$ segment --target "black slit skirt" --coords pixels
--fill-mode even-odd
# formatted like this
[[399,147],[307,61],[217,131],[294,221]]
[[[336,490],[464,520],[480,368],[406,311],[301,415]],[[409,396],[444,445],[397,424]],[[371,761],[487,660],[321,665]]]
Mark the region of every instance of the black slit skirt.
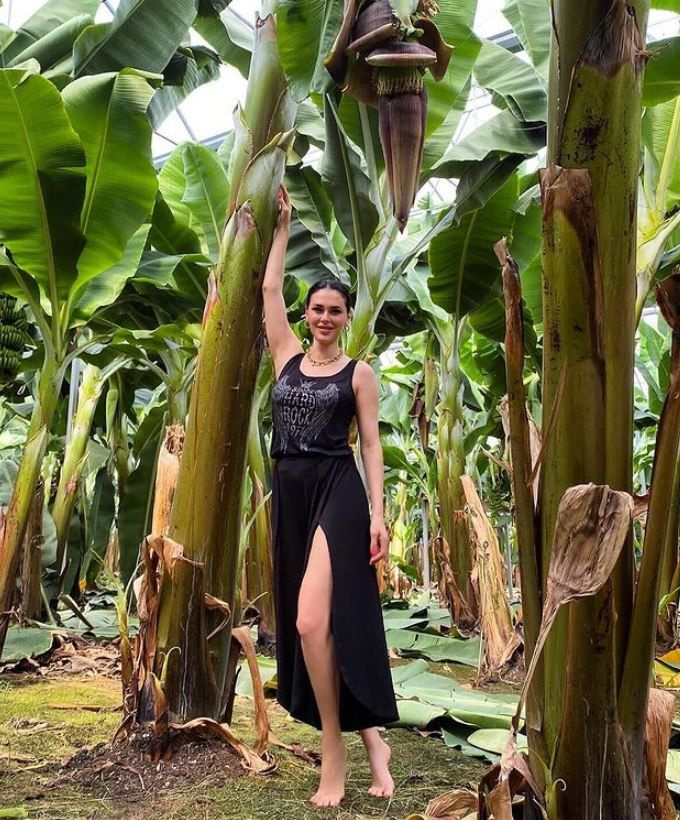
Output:
[[277,665],[277,700],[293,717],[320,729],[320,718],[306,668],[296,627],[298,597],[314,534],[320,526],[328,542],[332,575],[331,629],[340,676],[339,718],[342,731],[354,731],[395,722],[398,717],[390,672],[375,570],[370,564],[370,519],[366,493],[353,456],[287,456],[276,463],[273,477],[272,517],[274,552]]

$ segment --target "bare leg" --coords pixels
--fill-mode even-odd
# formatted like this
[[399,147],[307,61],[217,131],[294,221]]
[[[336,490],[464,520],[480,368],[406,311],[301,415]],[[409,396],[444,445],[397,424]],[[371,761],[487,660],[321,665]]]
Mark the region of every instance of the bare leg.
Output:
[[368,793],[378,797],[391,797],[394,792],[394,783],[389,771],[389,764],[391,756],[391,750],[389,746],[381,737],[377,728],[372,728],[359,732],[365,747],[372,774],[372,783]]
[[297,625],[306,667],[314,693],[322,724],[322,756],[321,777],[318,790],[309,801],[319,806],[337,806],[344,797],[346,770],[346,751],[339,724],[339,676],[333,639],[330,631],[332,580],[329,550],[325,534],[321,528],[317,528],[313,540],[306,570],[299,593]]

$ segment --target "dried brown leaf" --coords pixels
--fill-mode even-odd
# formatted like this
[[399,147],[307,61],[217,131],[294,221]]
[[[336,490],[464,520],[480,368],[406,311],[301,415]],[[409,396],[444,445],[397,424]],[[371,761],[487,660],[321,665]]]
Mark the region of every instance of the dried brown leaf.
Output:
[[462,820],[463,817],[477,808],[478,799],[476,793],[467,789],[454,789],[435,798],[428,803],[425,812],[426,818],[455,818],[455,820]]
[[216,736],[227,742],[240,756],[244,767],[250,772],[261,775],[268,775],[273,773],[276,767],[275,759],[270,755],[266,753],[262,756],[258,755],[237,737],[227,723],[220,723],[208,718],[197,718],[182,724],[170,724],[173,730],[182,732]]
[[247,627],[241,626],[232,630],[232,636],[239,643],[248,663],[253,689],[253,700],[255,715],[255,727],[256,733],[255,752],[259,755],[265,752],[268,742],[270,726],[263,686],[255,649],[250,632]]
[[473,543],[479,585],[481,631],[484,639],[484,660],[486,671],[497,673],[508,661],[521,643],[519,636],[515,631],[510,608],[506,595],[505,578],[505,568],[495,530],[487,516],[472,479],[464,474],[460,479],[468,508],[470,528],[470,536]]
[[519,718],[525,697],[545,642],[560,607],[574,599],[595,595],[604,585],[610,576],[626,540],[632,520],[633,500],[628,493],[612,490],[606,485],[587,484],[574,486],[566,490],[559,505],[549,566],[546,595],[539,634],[520,696],[514,722],[515,729],[519,724]]
[[647,781],[655,820],[675,820],[676,812],[665,776],[668,750],[674,713],[675,699],[671,693],[652,688],[649,693],[649,699],[645,732],[645,754],[647,769]]
[[269,742],[274,746],[285,749],[294,755],[314,766],[321,766],[321,754],[315,751],[306,748],[299,744],[287,744],[277,738],[274,734],[270,732],[269,737]]

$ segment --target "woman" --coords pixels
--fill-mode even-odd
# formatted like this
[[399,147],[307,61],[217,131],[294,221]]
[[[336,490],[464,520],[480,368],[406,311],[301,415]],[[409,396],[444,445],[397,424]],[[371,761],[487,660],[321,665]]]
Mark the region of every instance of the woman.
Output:
[[[372,773],[371,795],[390,797],[395,787],[389,772],[390,750],[376,727],[397,719],[376,581],[374,564],[386,556],[389,540],[383,518],[382,454],[378,433],[378,394],[375,376],[369,365],[347,358],[337,343],[350,318],[349,292],[338,282],[326,279],[308,290],[305,316],[314,340],[305,354],[288,323],[282,291],[285,253],[289,236],[292,205],[283,185],[279,193],[280,210],[263,283],[266,332],[277,378],[272,395],[274,426],[271,455],[275,460],[272,512],[277,630],[277,699],[294,717],[322,730],[322,759],[320,785],[310,802],[319,806],[336,806],[345,795],[346,753],[342,731],[360,731]],[[371,502],[370,516],[366,495],[348,440],[349,424],[356,415],[362,455]]]

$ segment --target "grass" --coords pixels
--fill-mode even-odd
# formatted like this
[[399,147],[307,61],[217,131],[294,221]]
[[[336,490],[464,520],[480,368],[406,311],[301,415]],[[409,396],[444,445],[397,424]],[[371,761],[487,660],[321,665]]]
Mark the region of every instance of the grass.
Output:
[[[131,820],[195,818],[228,818],[234,820],[302,820],[321,819],[400,818],[423,811],[430,799],[456,786],[474,784],[487,766],[447,748],[439,738],[427,738],[402,729],[388,730],[386,737],[393,750],[392,770],[398,791],[390,802],[367,795],[370,777],[358,735],[347,735],[349,767],[346,799],[339,809],[315,809],[306,800],[315,789],[319,770],[281,748],[273,750],[279,764],[274,776],[264,779],[242,775],[221,781],[218,771],[198,782],[188,782],[129,805],[114,796],[99,797],[96,790],[62,784],[57,765],[73,756],[80,748],[109,741],[120,720],[120,711],[109,711],[121,704],[119,683],[109,678],[28,678],[24,676],[0,683],[0,808],[22,807],[30,818],[127,818]],[[273,733],[282,740],[319,751],[319,733],[291,719],[273,701],[269,707]],[[237,697],[232,728],[247,741],[252,738],[251,701]],[[83,706],[101,706],[108,711],[84,711]],[[74,709],[55,708],[68,705]]]

